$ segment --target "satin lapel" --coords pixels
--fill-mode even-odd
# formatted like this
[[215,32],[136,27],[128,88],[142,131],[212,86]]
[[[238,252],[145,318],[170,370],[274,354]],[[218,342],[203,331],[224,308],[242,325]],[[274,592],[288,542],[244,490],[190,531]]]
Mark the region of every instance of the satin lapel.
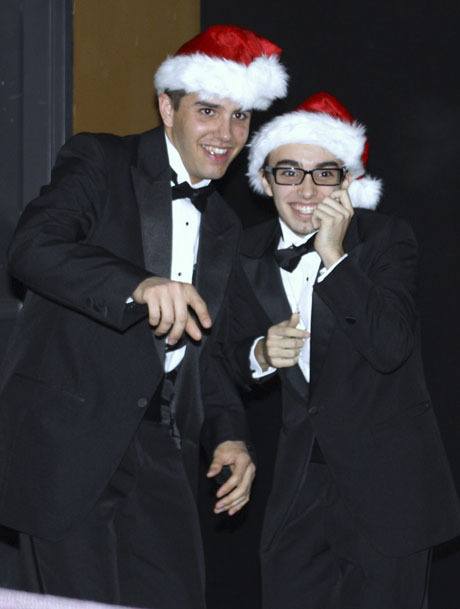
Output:
[[[215,321],[220,307],[222,303],[235,256],[238,239],[239,228],[237,223],[232,221],[226,213],[222,200],[217,193],[213,193],[209,198],[206,209],[202,216],[200,228],[200,240],[197,261],[196,286],[197,290],[206,303],[212,320]],[[206,341],[207,335],[203,334],[202,345]]]
[[313,395],[315,390],[320,373],[324,363],[332,331],[336,322],[334,315],[317,294],[313,290],[312,307],[311,330],[310,363],[310,394]]
[[[272,324],[276,324],[291,317],[291,309],[284,288],[279,267],[276,263],[273,255],[276,244],[272,243],[260,258],[252,258],[242,255],[241,259],[243,267],[259,301],[266,313]],[[280,373],[293,387],[302,399],[306,399],[308,395],[308,385],[299,367],[295,366],[282,370]]]
[[[317,293],[313,290],[312,307],[311,333],[310,370],[310,395],[313,395],[324,364],[325,358],[327,353],[332,332],[336,324],[335,317],[329,308],[322,300]],[[358,221],[355,215],[346,234],[344,242],[344,248],[348,255],[353,258],[357,255],[359,248],[356,247],[360,242],[358,231]]]
[[245,256],[241,256],[241,262],[251,285],[262,307],[265,311],[272,324],[276,324],[290,317],[291,313],[291,309],[287,298],[284,289],[279,268],[274,261],[272,249],[266,251],[261,258],[250,258]]
[[166,179],[151,181],[139,168],[132,168],[132,177],[139,209],[141,225],[143,252],[146,269],[154,275],[165,277],[169,277],[171,268],[172,228],[172,216],[171,189],[168,173]]
[[[170,171],[162,129],[158,129],[140,136],[138,155],[138,165],[131,168],[134,189],[139,211],[145,268],[154,275],[164,277],[170,277],[172,244],[172,209],[170,179]],[[154,342],[161,362],[164,362],[164,340],[155,338]]]

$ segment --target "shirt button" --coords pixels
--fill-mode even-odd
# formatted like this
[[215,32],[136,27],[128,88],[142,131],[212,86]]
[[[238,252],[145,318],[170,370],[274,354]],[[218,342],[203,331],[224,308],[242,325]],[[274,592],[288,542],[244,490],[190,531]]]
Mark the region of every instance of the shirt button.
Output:
[[137,405],[140,408],[144,408],[147,406],[148,402],[147,398],[143,397],[139,399],[138,398]]
[[189,222],[188,221],[185,223],[187,227],[188,225],[189,227]]
[[308,413],[311,415],[315,415],[318,414],[319,410],[318,407],[314,406],[308,409]]

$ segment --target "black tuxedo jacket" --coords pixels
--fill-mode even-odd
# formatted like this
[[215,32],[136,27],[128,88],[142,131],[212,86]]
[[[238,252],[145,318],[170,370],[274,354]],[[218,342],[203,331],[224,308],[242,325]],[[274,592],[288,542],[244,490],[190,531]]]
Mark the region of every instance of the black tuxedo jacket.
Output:
[[[155,339],[146,319],[147,307],[125,302],[139,283],[149,275],[170,276],[172,225],[170,173],[162,128],[139,135],[123,137],[83,134],[73,137],[60,151],[50,184],[24,211],[9,250],[10,272],[29,288],[5,357],[0,396],[0,523],[42,537],[58,538],[79,518],[89,511],[119,463],[164,373],[164,339]],[[189,344],[176,384],[177,423],[182,435],[184,459],[192,487],[196,485],[199,436],[204,419],[203,396],[211,406],[212,416],[204,428],[204,437],[210,451],[224,439],[245,439],[244,419],[229,387],[224,393],[225,380],[208,356],[213,331],[198,344]],[[202,218],[195,286],[207,304],[215,326],[219,324],[228,277],[233,266],[240,230],[237,218],[216,192],[212,194]]]
[[[304,480],[313,441],[316,437],[343,498],[369,539],[386,555],[404,555],[455,536],[460,529],[459,505],[425,383],[420,352],[418,322],[413,300],[415,267],[417,255],[415,239],[410,228],[402,221],[364,210],[357,210],[346,236],[345,247],[348,257],[329,275],[314,287],[312,308],[310,382],[308,386],[298,366],[279,371],[283,397],[283,419],[271,496],[267,508],[262,539],[262,551],[269,551],[289,518],[290,510]],[[279,224],[276,220],[248,229],[243,238],[241,252],[241,268],[232,291],[233,345],[230,357],[241,382],[249,389],[251,382],[247,353],[256,336],[264,335],[270,326],[289,318],[291,311],[273,254],[279,241]]]

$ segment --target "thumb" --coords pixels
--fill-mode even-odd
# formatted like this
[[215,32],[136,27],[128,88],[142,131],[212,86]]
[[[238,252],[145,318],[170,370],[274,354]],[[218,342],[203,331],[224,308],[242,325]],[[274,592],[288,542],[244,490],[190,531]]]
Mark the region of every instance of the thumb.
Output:
[[292,314],[287,325],[292,328],[296,328],[299,323],[300,319],[300,315],[299,312],[296,312]]
[[214,459],[211,464],[208,470],[206,475],[208,478],[216,476],[222,470],[223,464],[222,462],[216,459]]

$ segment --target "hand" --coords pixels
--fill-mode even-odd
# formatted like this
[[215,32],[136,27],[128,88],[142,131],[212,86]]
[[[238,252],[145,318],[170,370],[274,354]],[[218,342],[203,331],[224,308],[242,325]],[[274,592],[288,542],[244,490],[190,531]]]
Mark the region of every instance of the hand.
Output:
[[343,244],[344,238],[354,212],[348,193],[348,189],[351,179],[348,175],[344,180],[340,189],[333,192],[319,203],[312,216],[312,224],[315,229],[319,229],[315,237],[315,248],[327,269],[344,255]]
[[270,327],[265,338],[259,340],[255,348],[254,354],[259,364],[264,372],[270,366],[276,368],[284,368],[293,366],[297,364],[300,353],[305,341],[310,335],[308,331],[297,328],[300,318],[299,313],[293,313],[289,319]]
[[255,466],[243,441],[225,441],[217,446],[214,452],[213,459],[207,474],[208,479],[216,476],[222,469],[224,465],[229,465],[232,473],[230,478],[218,489],[216,495],[219,500],[215,503],[214,512],[215,514],[227,511],[228,515],[232,516],[236,513],[249,501],[251,488],[255,475]]
[[211,328],[212,322],[206,304],[191,284],[172,281],[161,277],[150,277],[141,282],[133,293],[134,302],[148,305],[149,322],[155,329],[155,335],[160,336],[168,333],[167,342],[171,345],[176,344],[180,339],[184,331],[194,340],[200,340],[202,336],[200,329],[190,310],[194,312],[203,328]]

